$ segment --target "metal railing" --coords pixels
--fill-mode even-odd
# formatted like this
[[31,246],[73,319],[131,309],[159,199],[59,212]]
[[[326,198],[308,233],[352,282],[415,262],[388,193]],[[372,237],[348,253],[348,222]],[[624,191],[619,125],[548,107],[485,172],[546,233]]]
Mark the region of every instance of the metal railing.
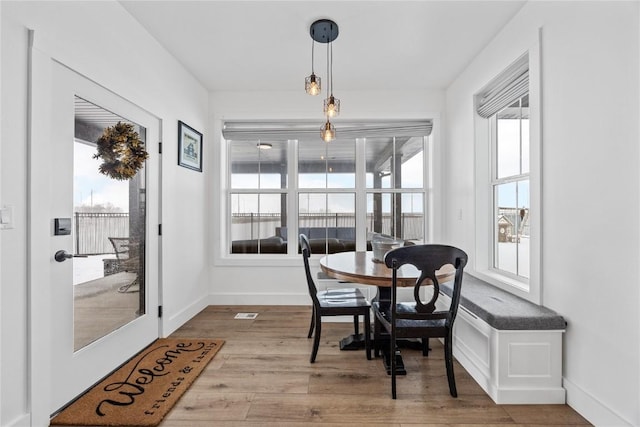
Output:
[[129,236],[129,213],[100,213],[76,212],[74,215],[74,255],[93,255],[114,253],[114,249],[108,238],[111,237],[125,237]]
[[[276,227],[282,227],[282,216],[278,213],[233,213],[232,218],[232,240],[245,240],[262,239],[274,236]],[[350,213],[299,213],[298,227],[302,228],[311,227],[322,227],[333,228],[356,227],[355,215]],[[402,238],[424,240],[424,215],[420,213],[404,213],[402,217]],[[382,228],[379,232],[386,234],[391,234],[393,216],[390,214],[382,214]],[[373,231],[374,215],[368,213],[366,223],[369,231]]]

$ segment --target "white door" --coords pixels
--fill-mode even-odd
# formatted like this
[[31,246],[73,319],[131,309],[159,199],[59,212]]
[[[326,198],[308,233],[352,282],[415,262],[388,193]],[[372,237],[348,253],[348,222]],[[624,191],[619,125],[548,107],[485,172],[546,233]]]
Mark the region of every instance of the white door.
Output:
[[[49,213],[52,227],[50,240],[51,300],[51,409],[55,412],[158,337],[158,254],[159,164],[158,143],[161,124],[159,119],[103,87],[54,61],[51,70],[51,123],[50,140],[53,188]],[[134,139],[136,133],[149,155],[139,170],[122,170],[104,162],[106,156],[95,158],[99,138],[116,129]],[[99,170],[101,165],[105,167],[103,174]]]

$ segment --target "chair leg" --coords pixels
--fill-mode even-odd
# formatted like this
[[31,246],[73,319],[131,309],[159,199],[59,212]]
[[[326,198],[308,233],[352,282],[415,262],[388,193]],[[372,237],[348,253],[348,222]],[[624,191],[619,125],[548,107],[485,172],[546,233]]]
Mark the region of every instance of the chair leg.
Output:
[[391,360],[390,366],[391,372],[392,399],[396,399],[396,358],[395,349],[396,345],[395,340],[395,335],[390,336],[390,351],[389,356]]
[[308,334],[308,338],[311,338],[313,334],[315,325],[315,307],[312,307],[312,313],[311,317],[310,326]]
[[444,348],[445,352],[445,361],[448,381],[450,393],[452,397],[457,397],[457,392],[453,368],[452,343],[451,330],[445,338]]
[[428,357],[429,351],[430,351],[429,344],[429,338],[427,337],[421,339],[422,343],[422,352],[423,356]]
[[316,358],[319,346],[321,333],[321,317],[315,313],[316,314],[314,322],[315,324],[314,342],[313,347],[312,353],[310,359],[310,363],[314,363]]
[[380,328],[381,326],[376,316],[374,314],[374,323],[373,327],[374,331],[374,344],[373,342],[374,356],[376,358],[380,357],[380,345],[381,339]]
[[364,322],[365,348],[367,360],[371,360],[371,342],[370,337],[371,333],[370,326],[370,314],[368,311],[364,316]]
[[354,315],[354,333],[356,336],[359,335],[359,315]]

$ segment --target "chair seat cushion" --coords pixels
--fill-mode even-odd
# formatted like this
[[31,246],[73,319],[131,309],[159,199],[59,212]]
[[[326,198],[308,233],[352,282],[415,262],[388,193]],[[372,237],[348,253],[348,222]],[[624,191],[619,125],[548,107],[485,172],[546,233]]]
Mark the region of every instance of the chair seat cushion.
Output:
[[[446,325],[446,319],[427,319],[423,320],[403,319],[397,319],[396,326],[402,328],[444,328]],[[372,305],[378,319],[385,325],[390,325],[391,313],[390,308],[381,310],[379,302],[375,301]],[[396,306],[396,313],[417,313],[415,307],[415,303],[398,303]]]
[[342,289],[332,289],[318,292],[317,295],[321,307],[369,307],[370,305],[360,290],[356,288],[344,288]]

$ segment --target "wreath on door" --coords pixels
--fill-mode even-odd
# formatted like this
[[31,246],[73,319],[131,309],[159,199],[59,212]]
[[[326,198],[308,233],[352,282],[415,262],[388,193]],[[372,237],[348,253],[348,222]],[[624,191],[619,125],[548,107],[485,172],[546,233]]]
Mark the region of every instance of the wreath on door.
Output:
[[97,152],[93,157],[97,159],[102,159],[103,163],[99,167],[99,172],[112,178],[118,180],[127,180],[133,177],[142,168],[144,161],[148,158],[148,154],[145,149],[144,142],[140,140],[138,133],[134,129],[134,124],[118,122],[115,126],[109,127],[104,130],[103,135],[97,140]]

